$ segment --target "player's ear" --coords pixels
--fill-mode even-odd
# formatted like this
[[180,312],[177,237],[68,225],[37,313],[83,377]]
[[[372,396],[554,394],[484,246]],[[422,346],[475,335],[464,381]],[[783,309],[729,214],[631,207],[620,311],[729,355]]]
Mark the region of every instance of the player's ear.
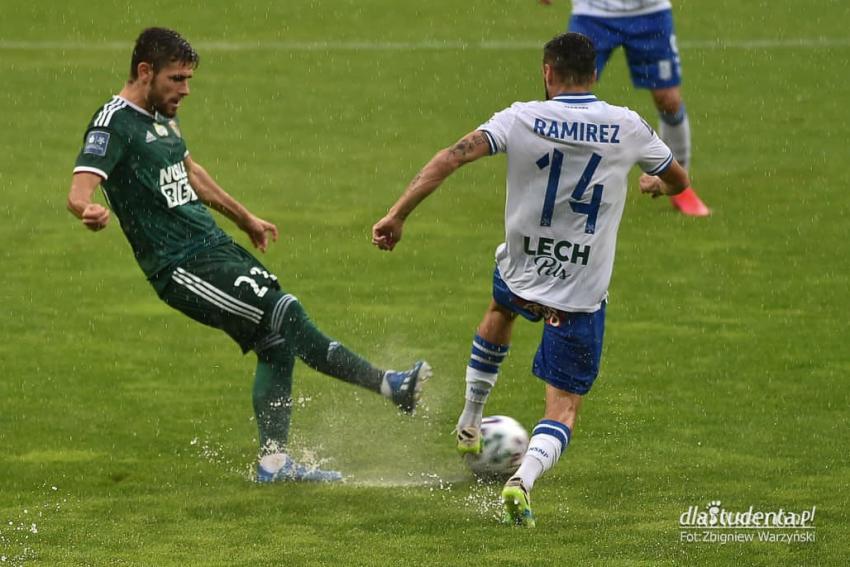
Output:
[[152,64],[143,61],[138,64],[137,69],[137,77],[141,82],[146,83],[152,82],[154,74],[154,72]]
[[552,84],[553,76],[553,70],[550,64],[544,62],[543,67],[543,74],[546,85],[548,86]]

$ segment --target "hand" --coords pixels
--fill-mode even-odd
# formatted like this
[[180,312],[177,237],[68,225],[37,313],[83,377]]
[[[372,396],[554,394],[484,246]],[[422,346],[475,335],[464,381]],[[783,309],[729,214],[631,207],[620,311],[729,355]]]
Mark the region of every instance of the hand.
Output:
[[239,225],[242,230],[248,234],[253,245],[263,253],[266,251],[268,244],[268,233],[272,234],[272,240],[276,242],[279,235],[277,227],[272,223],[266,221],[255,216],[251,215],[243,223]]
[[110,217],[110,211],[105,207],[96,203],[89,203],[82,212],[81,219],[86,228],[93,231],[99,231],[106,227]]
[[372,229],[372,243],[380,249],[388,251],[393,250],[396,244],[401,240],[404,221],[398,217],[387,215],[376,223]]
[[664,187],[665,185],[663,180],[656,176],[651,176],[644,173],[639,177],[639,185],[641,193],[650,194],[654,198],[664,195]]

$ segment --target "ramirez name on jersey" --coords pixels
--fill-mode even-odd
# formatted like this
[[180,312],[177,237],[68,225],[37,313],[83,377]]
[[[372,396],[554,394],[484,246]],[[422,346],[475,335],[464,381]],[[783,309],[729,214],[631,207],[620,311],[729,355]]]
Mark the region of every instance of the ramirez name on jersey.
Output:
[[558,121],[535,118],[534,122],[533,131],[541,135],[562,140],[570,139],[574,141],[620,144],[619,136],[620,124],[598,124],[579,122]]

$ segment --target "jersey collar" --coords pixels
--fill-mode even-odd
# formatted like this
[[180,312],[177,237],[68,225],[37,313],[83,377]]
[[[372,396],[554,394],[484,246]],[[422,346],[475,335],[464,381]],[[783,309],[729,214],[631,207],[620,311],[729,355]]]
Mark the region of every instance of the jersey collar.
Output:
[[598,100],[593,94],[589,92],[583,93],[570,93],[560,94],[552,98],[554,100],[570,104],[588,103],[597,102]]
[[119,95],[115,95],[115,98],[119,99],[125,102],[129,106],[138,112],[142,114],[151,118],[156,118],[146,110],[124,98]]

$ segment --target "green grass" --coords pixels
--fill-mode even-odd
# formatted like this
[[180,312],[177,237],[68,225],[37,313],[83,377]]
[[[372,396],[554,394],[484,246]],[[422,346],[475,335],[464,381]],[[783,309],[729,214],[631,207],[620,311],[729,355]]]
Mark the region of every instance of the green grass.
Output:
[[[537,531],[502,528],[496,521],[498,487],[473,483],[453,453],[450,432],[460,409],[470,339],[488,298],[493,249],[501,237],[505,159],[485,160],[458,173],[409,220],[405,239],[394,254],[381,254],[368,245],[369,230],[427,158],[512,102],[540,96],[539,51],[521,46],[540,44],[566,26],[567,2],[546,9],[530,0],[408,3],[385,0],[236,4],[228,2],[42,2],[4,1],[0,28],[0,195],[2,284],[0,291],[0,552],[0,565],[473,565],[650,564],[843,565],[849,555],[848,328],[848,172],[846,158],[850,7],[840,0],[676,2],[686,80],[684,91],[694,131],[693,183],[715,212],[708,220],[687,219],[632,192],[621,227],[601,375],[584,405],[573,443],[563,461],[534,488]],[[195,158],[248,207],[279,224],[283,237],[263,258],[324,329],[381,365],[398,366],[425,355],[436,369],[420,416],[402,420],[385,402],[299,366],[295,374],[294,452],[313,451],[353,476],[344,486],[257,486],[247,480],[257,441],[249,399],[253,362],[223,335],[195,324],[160,304],[139,271],[116,224],[98,235],[87,232],[63,209],[71,169],[87,120],[124,80],[132,41],[143,25],[175,26],[198,46],[203,56],[180,122]],[[716,499],[732,510],[817,508],[816,543],[680,543],[677,518],[690,506]],[[488,409],[531,425],[541,416],[543,387],[528,371],[541,329],[522,323]],[[596,93],[655,120],[648,95],[630,88],[621,54],[616,54]],[[837,39],[819,46],[746,47],[742,40]],[[368,44],[445,42],[435,49],[367,49]],[[362,49],[303,49],[318,42],[363,42]],[[481,50],[481,41],[515,42],[513,49]],[[234,51],[220,44],[254,44],[256,48]]]

